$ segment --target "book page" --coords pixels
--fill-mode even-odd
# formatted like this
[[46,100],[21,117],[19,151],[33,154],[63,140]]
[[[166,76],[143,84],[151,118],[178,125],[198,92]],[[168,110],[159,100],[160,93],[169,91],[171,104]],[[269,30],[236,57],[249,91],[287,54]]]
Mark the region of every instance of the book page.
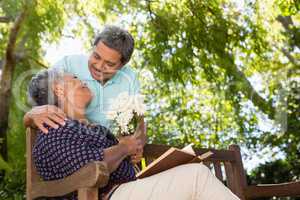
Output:
[[192,163],[198,163],[212,155],[212,152],[207,152],[199,156],[196,156],[196,154],[192,147],[193,144],[190,144],[183,148],[184,149],[179,149],[172,147],[169,149],[155,160],[152,162],[144,169],[135,176],[138,178],[142,178],[150,176],[164,171],[183,164]]
[[192,143],[188,145],[181,149],[183,152],[188,153],[192,155],[196,156],[196,154],[192,147],[194,144]]
[[168,150],[158,158],[148,165],[146,168],[136,175],[138,177],[136,178],[141,178],[149,176],[169,169],[175,167],[179,165],[186,164],[188,163],[196,157],[193,154],[184,152],[180,149],[174,148],[172,147]]

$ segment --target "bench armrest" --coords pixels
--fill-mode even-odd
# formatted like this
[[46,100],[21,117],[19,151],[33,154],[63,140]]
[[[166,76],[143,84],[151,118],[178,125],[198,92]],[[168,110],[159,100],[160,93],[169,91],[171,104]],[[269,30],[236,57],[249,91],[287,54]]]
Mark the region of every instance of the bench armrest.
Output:
[[279,197],[288,197],[286,196],[293,197],[300,196],[300,181],[297,181],[293,182],[277,184],[263,184],[248,186],[245,190],[246,197],[250,199],[253,199],[261,197],[270,197],[274,196]]
[[107,166],[105,162],[96,161],[88,164],[83,167],[73,174],[63,179],[50,181],[38,181],[33,183],[32,188],[32,198],[43,197],[49,197],[62,196],[74,191],[78,190],[79,188],[102,187],[106,185],[108,181],[109,177],[109,172]]

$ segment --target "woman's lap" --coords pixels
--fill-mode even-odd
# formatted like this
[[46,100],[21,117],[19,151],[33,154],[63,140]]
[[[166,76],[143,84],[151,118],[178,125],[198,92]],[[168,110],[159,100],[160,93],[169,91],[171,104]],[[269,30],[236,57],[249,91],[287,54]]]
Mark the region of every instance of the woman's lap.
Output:
[[207,200],[216,200],[214,199],[223,200],[237,200],[238,198],[231,193],[229,189],[228,189],[210,172],[208,168],[201,164],[185,164],[187,165],[182,165],[163,172],[143,179],[139,179],[135,181],[123,184],[115,191],[110,200],[121,200],[125,199],[132,200],[163,200],[167,199],[178,200],[196,200],[200,199]]

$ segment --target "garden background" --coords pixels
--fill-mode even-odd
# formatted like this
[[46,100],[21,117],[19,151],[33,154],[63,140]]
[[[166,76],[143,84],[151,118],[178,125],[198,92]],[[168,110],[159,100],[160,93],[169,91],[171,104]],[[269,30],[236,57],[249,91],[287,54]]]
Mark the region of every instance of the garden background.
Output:
[[0,0],[0,167],[2,171],[0,179],[0,199],[25,199],[25,129],[22,122],[24,113],[29,110],[26,93],[28,82],[33,74],[42,69],[48,67],[64,55],[81,52],[89,54],[94,36],[107,24],[115,24],[127,29],[133,34],[136,44],[136,49],[130,64],[139,74],[148,109],[147,114],[149,142],[182,146],[193,142],[196,147],[227,148],[229,144],[235,143],[241,146],[244,163],[247,170],[249,183],[277,183],[299,179],[300,175],[300,15],[300,0],[115,0]]

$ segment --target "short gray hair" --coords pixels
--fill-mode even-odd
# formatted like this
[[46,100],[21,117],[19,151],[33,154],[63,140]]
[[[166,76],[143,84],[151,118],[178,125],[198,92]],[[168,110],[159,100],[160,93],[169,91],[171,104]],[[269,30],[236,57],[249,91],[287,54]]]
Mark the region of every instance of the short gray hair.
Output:
[[110,26],[105,26],[105,27],[102,32],[96,36],[96,37],[93,44],[95,47],[100,41],[102,42],[107,46],[119,52],[122,56],[121,61],[124,64],[128,63],[130,59],[134,49],[134,40],[131,34],[127,31],[120,28],[116,26],[108,25]]
[[28,98],[29,102],[32,106],[51,105],[58,105],[57,96],[53,93],[52,89],[52,85],[55,81],[59,81],[63,79],[63,72],[58,70],[59,69],[49,69],[47,70],[43,70],[36,74],[31,80],[28,87]]

